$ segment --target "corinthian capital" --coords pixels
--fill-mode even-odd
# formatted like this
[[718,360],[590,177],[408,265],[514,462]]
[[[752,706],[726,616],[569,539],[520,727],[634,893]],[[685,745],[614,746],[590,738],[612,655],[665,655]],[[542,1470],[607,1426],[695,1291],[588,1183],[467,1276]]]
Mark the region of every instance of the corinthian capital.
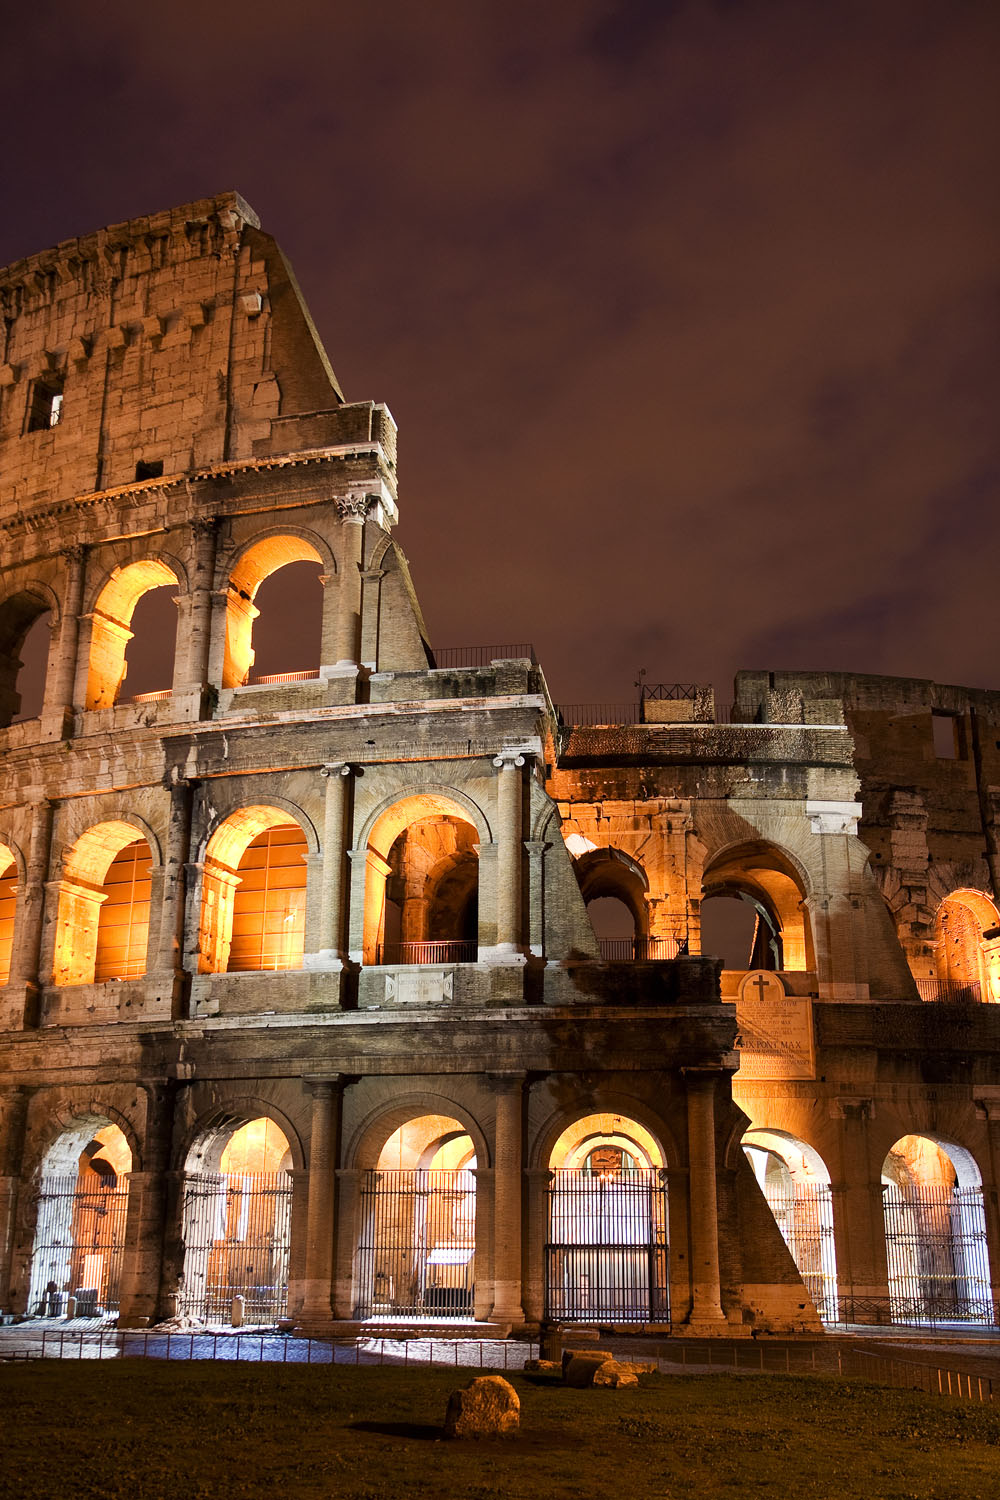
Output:
[[342,520],[347,521],[363,521],[375,503],[377,497],[360,491],[353,491],[335,501],[336,508]]

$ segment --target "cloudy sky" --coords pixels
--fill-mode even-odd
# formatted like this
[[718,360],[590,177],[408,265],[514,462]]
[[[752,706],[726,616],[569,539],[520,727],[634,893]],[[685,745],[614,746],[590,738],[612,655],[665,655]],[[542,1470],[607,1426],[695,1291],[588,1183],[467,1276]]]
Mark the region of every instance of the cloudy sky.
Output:
[[401,537],[437,645],[533,640],[560,702],[629,701],[639,666],[651,681],[713,680],[724,692],[736,668],[829,668],[907,674],[1000,689],[997,631],[1000,562],[998,316],[1000,249],[1000,7],[992,0],[504,0],[380,0],[380,4],[185,0],[154,8],[130,0],[38,1],[4,22],[6,150],[0,183],[0,264],[108,223],[238,187],[291,257],[348,399],[385,399],[401,426]]

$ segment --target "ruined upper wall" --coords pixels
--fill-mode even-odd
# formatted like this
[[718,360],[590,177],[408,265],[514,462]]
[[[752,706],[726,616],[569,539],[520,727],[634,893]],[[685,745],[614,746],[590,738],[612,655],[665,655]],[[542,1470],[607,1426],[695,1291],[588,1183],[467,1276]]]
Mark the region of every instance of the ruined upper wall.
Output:
[[[217,463],[360,441],[380,441],[394,455],[394,428],[387,412],[369,402],[347,407],[289,266],[272,238],[262,232],[253,210],[233,192],[72,239],[0,272],[0,517],[134,482],[161,467],[164,476],[205,469]],[[46,420],[55,396],[58,422]]]

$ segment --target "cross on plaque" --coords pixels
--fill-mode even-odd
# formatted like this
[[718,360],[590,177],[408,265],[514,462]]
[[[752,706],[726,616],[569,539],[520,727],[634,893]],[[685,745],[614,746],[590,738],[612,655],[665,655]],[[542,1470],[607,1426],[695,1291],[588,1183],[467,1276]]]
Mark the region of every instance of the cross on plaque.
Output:
[[751,983],[751,987],[757,989],[759,999],[763,1000],[766,993],[770,987],[768,982],[762,974],[758,974],[756,978]]

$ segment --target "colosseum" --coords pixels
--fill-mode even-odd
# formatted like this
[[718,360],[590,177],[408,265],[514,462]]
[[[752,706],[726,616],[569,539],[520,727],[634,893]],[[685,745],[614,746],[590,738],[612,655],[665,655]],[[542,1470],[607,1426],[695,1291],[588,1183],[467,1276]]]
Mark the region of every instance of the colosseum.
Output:
[[0,1310],[21,1318],[275,1325],[319,1335],[427,1328],[515,1334],[547,1323],[737,1336],[854,1323],[992,1323],[999,1246],[1000,693],[871,675],[741,672],[730,704],[691,684],[646,685],[634,707],[613,713],[554,705],[530,645],[434,649],[397,540],[397,427],[382,401],[346,401],[284,255],[240,196],[225,194],[64,242],[0,271],[0,764]]

